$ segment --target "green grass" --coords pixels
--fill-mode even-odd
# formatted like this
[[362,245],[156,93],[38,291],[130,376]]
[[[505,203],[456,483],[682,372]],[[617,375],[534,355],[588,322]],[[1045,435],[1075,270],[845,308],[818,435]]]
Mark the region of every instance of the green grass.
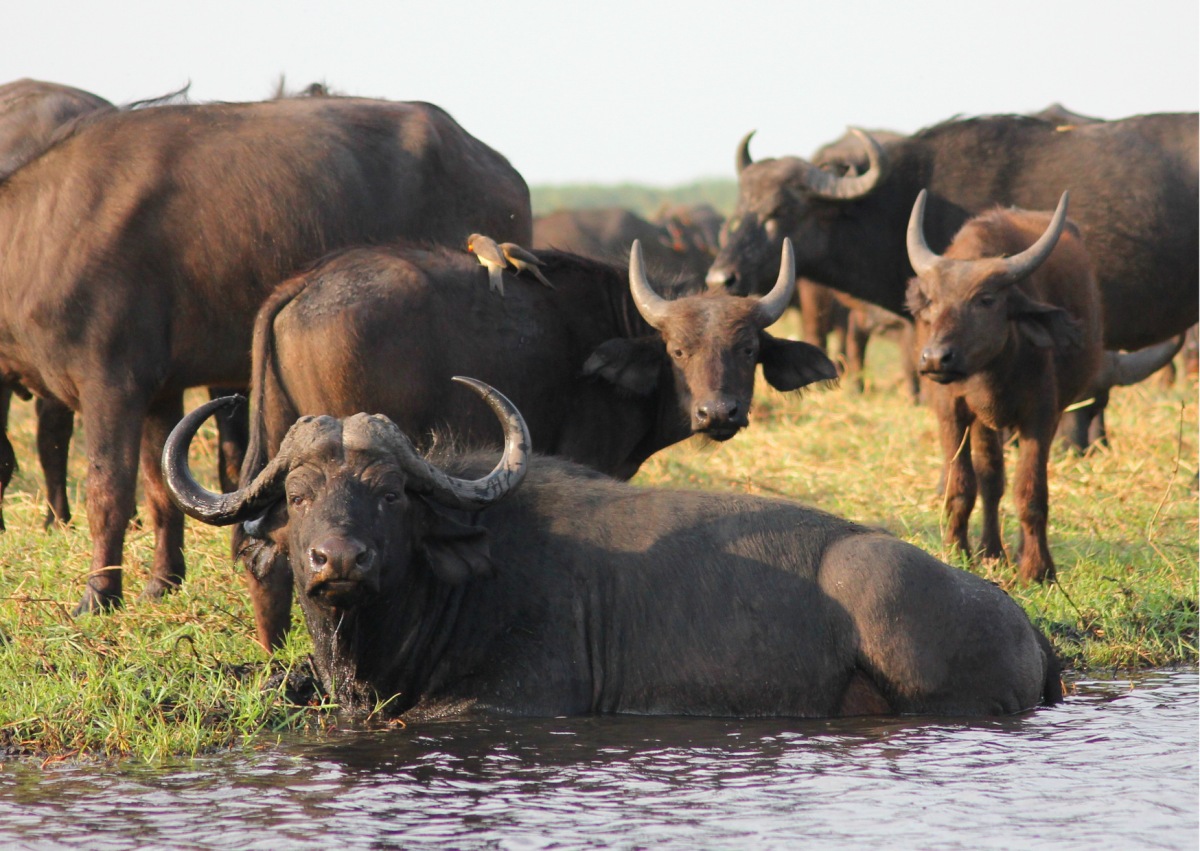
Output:
[[[838,389],[786,396],[761,386],[749,430],[724,445],[690,441],[651,458],[636,481],[642,485],[710,489],[790,497],[889,531],[950,561],[981,573],[1005,587],[1047,632],[1068,663],[1078,668],[1153,667],[1197,662],[1197,402],[1194,382],[1165,391],[1152,382],[1115,393],[1108,419],[1112,445],[1081,458],[1061,451],[1052,457],[1050,538],[1061,584],[1021,587],[1008,564],[968,565],[943,548],[937,483],[940,461],[932,412],[913,406],[901,392],[894,346],[874,341],[863,396]],[[186,543],[190,577],[181,592],[154,605],[137,602],[152,556],[152,534],[132,528],[126,545],[128,607],[107,616],[72,619],[68,614],[82,593],[91,554],[80,485],[85,470],[80,433],[72,452],[72,504],[79,517],[67,531],[45,533],[30,404],[15,402],[11,432],[22,466],[4,502],[8,530],[0,541],[0,749],[52,759],[79,754],[157,758],[259,740],[268,732],[336,724],[336,714],[290,704],[280,686],[263,690],[272,673],[302,667],[311,644],[299,622],[289,645],[270,661],[253,640],[252,615],[240,576],[228,559],[227,532],[188,522]],[[194,446],[194,468],[214,469],[211,424]],[[1007,497],[1002,507],[1007,541],[1015,544],[1017,529]],[[794,332],[794,316],[780,324]]]

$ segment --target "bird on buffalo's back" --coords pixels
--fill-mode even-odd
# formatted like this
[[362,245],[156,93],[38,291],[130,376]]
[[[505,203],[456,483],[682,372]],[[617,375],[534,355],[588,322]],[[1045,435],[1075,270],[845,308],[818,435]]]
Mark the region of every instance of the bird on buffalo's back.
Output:
[[508,265],[507,259],[495,241],[488,237],[478,234],[472,234],[468,239],[467,248],[468,252],[475,254],[481,263],[488,271],[490,288],[504,295],[503,276],[503,271]]
[[505,242],[499,246],[505,258],[519,272],[530,272],[544,285],[552,290],[557,288],[544,276],[539,267],[545,264],[529,251],[514,243]]

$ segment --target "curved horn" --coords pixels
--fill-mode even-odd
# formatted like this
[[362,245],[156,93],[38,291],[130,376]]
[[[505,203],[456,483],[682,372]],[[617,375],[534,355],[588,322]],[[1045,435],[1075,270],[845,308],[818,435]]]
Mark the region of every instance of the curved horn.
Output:
[[1047,259],[1055,247],[1066,222],[1066,214],[1069,198],[1069,191],[1064,191],[1047,229],[1037,241],[1026,250],[1003,261],[1009,281],[1014,282],[1032,273]]
[[749,143],[756,131],[752,130],[742,138],[738,146],[735,162],[736,171],[739,176],[747,166],[753,162],[749,152]]
[[411,478],[409,488],[424,493],[441,505],[468,511],[477,511],[496,503],[513,491],[522,481],[527,471],[531,440],[525,421],[513,403],[495,389],[478,380],[457,376],[452,380],[467,385],[484,399],[500,419],[505,433],[505,445],[500,459],[490,473],[478,480],[461,479],[450,476],[419,455],[405,435],[396,428],[390,446],[402,467]]
[[1109,378],[1108,387],[1117,386],[1128,386],[1139,383],[1167,365],[1183,347],[1186,335],[1181,335],[1174,339],[1130,353],[1118,352],[1105,352],[1106,358],[1111,359],[1111,368],[1107,364],[1103,371]]
[[864,145],[868,154],[869,166],[865,174],[853,176],[839,176],[819,168],[802,160],[798,161],[802,164],[801,179],[808,191],[819,197],[834,200],[850,200],[864,196],[871,192],[883,178],[887,169],[887,157],[881,145],[869,134],[858,128],[848,128]]
[[911,213],[907,234],[907,249],[910,263],[918,277],[923,276],[935,266],[941,258],[927,246],[923,232],[924,215],[927,198],[927,191],[923,188],[918,195]]
[[780,273],[771,291],[759,299],[757,310],[760,323],[764,328],[778,321],[791,301],[796,285],[796,278],[794,252],[790,238],[785,238],[783,242]]
[[640,314],[654,328],[659,329],[668,316],[668,301],[657,294],[646,278],[644,263],[640,240],[634,240],[630,253],[629,280],[632,298]]
[[211,525],[229,525],[240,522],[257,514],[277,500],[287,469],[287,459],[280,453],[263,469],[250,485],[230,494],[217,494],[201,486],[191,474],[187,458],[190,444],[200,426],[217,410],[245,403],[244,398],[237,396],[227,396],[210,401],[192,411],[175,426],[164,445],[162,464],[165,481],[173,500],[186,515]]

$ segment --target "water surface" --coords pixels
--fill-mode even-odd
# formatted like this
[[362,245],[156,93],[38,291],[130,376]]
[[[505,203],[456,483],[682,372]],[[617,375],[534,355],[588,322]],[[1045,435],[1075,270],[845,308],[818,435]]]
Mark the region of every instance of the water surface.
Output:
[[1078,679],[1066,705],[1003,720],[889,719],[822,721],[611,717],[576,719],[496,719],[446,722],[393,731],[344,731],[320,740],[293,738],[257,751],[240,750],[162,766],[6,765],[0,773],[0,848],[386,849],[391,848],[837,848],[854,849],[1115,848],[1197,848],[1198,820],[1198,677],[1194,670],[1107,680]]

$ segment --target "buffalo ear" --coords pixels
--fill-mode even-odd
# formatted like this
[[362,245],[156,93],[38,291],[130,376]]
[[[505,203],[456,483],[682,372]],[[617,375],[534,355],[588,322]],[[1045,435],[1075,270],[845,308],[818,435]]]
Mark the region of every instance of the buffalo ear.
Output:
[[[479,526],[468,525],[451,516],[451,512],[421,497],[417,497],[429,508],[428,520],[420,546],[419,555],[439,580],[456,585],[461,584],[473,578],[491,575],[492,569],[487,529]],[[454,512],[463,517],[463,512]]]
[[1008,317],[1016,322],[1018,331],[1034,345],[1041,348],[1063,348],[1078,347],[1082,345],[1082,324],[1065,309],[1045,304],[1034,300],[1018,289],[1013,288],[1008,295]]
[[586,376],[595,376],[640,396],[649,396],[657,386],[664,355],[662,340],[655,336],[634,339],[618,338],[610,339],[596,348],[583,366],[582,373]]
[[760,347],[759,360],[763,367],[763,374],[768,383],[775,388],[782,391],[796,390],[815,382],[836,380],[838,376],[834,363],[816,346],[802,342],[778,339],[764,332],[760,335]]
[[915,318],[927,310],[930,304],[929,299],[921,287],[921,278],[913,276],[907,284],[905,305],[909,313]]

